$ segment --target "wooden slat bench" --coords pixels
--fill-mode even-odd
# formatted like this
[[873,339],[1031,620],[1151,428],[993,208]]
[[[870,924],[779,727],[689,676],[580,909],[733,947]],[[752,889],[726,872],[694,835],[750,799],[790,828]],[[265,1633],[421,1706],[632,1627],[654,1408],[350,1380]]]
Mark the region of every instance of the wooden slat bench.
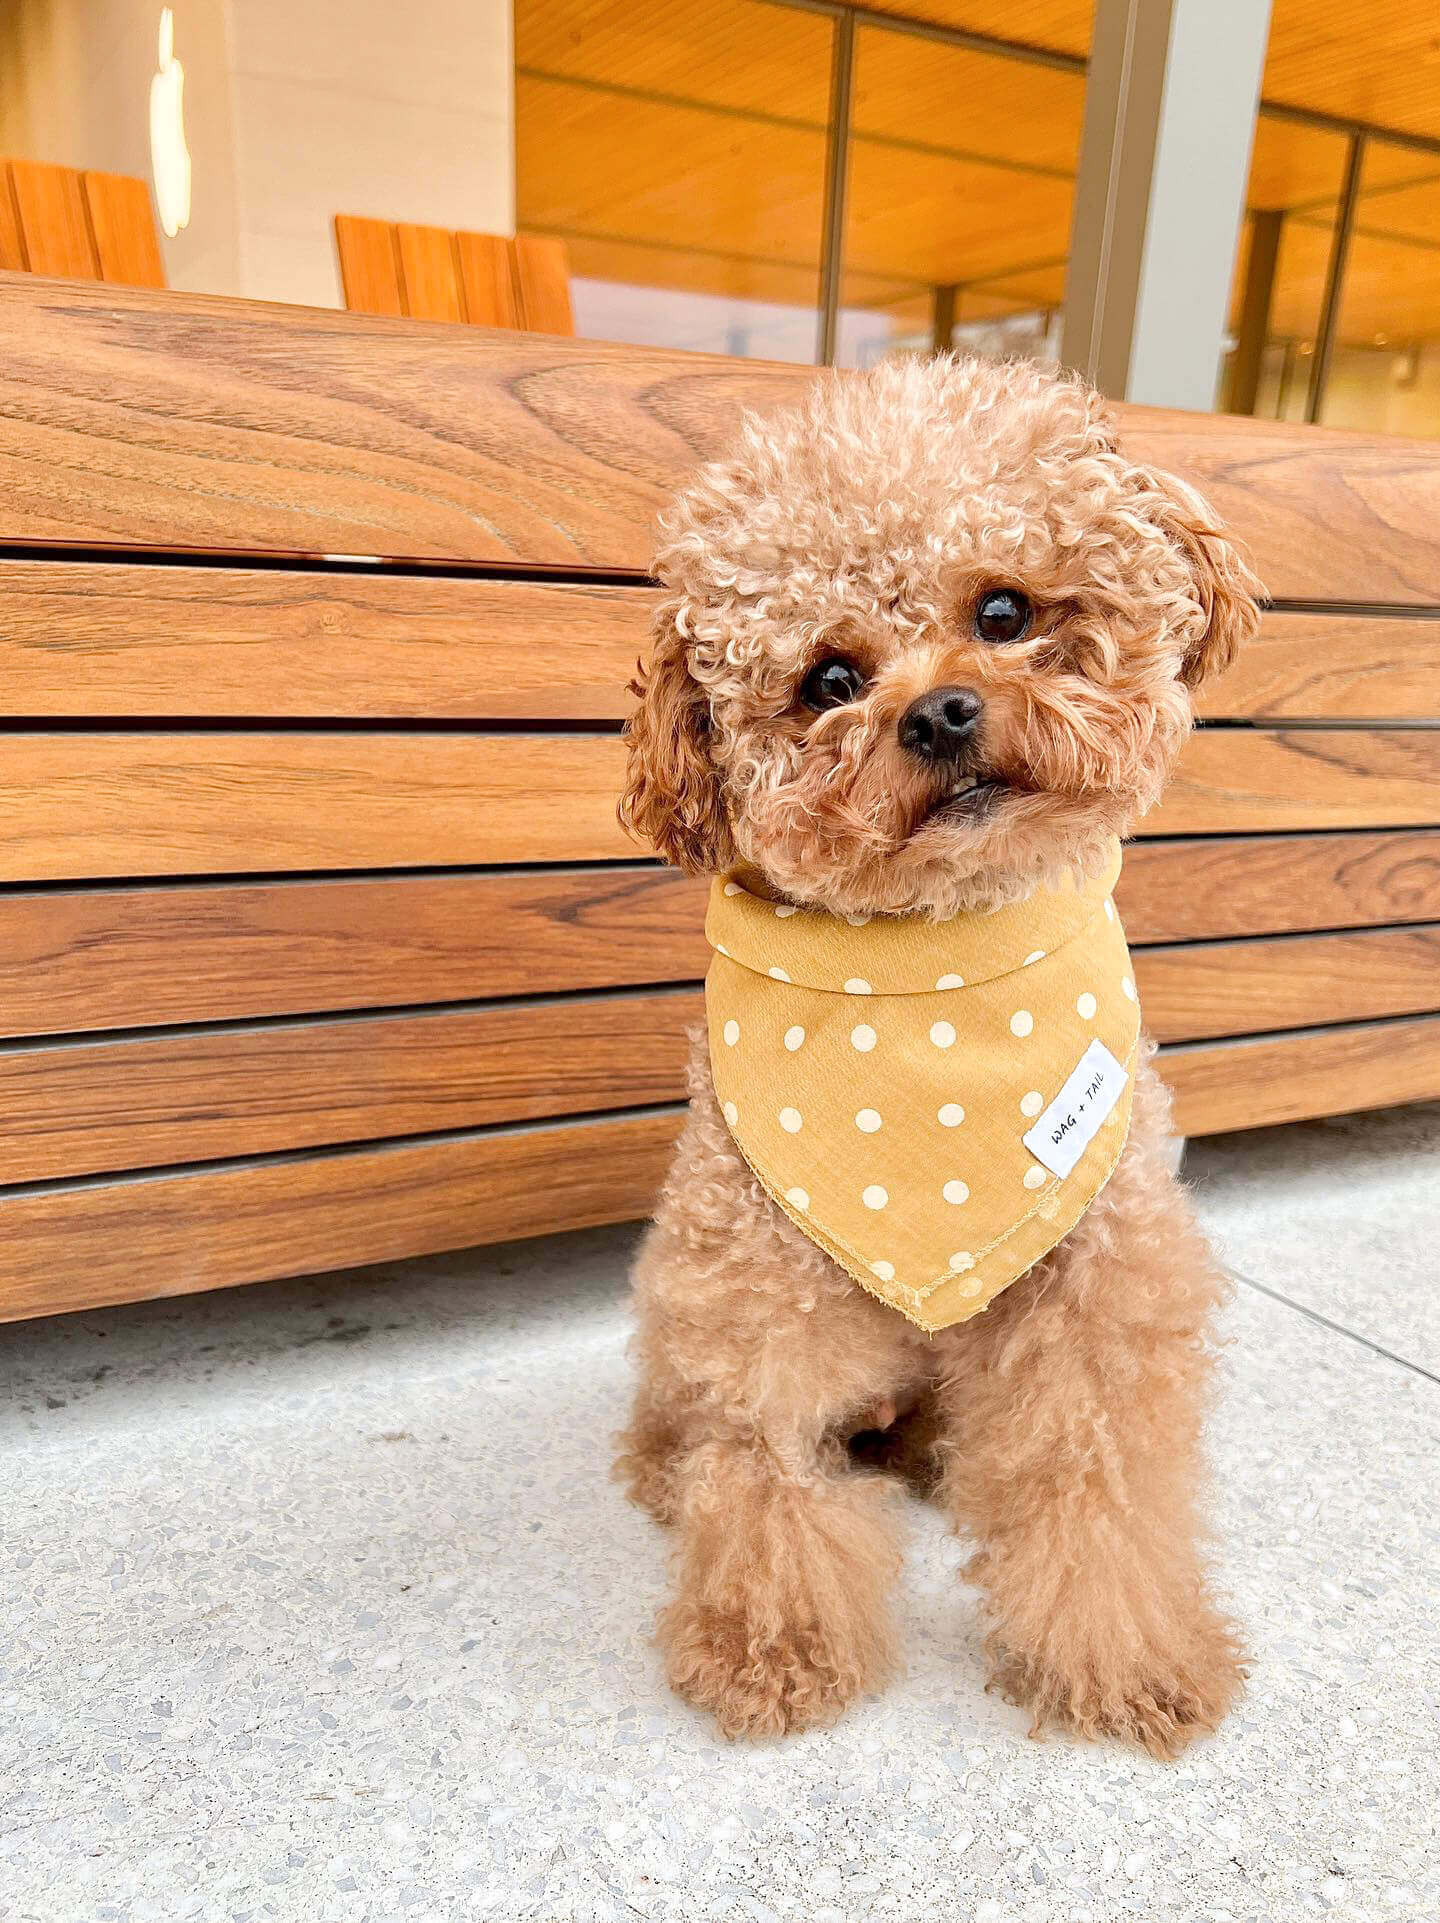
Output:
[[[685,1031],[698,1009],[704,886],[650,862],[615,826],[625,682],[645,644],[652,518],[674,485],[730,438],[740,409],[795,399],[814,371],[547,338],[0,276],[0,1319],[137,1299],[635,1216],[647,1211],[679,1122]],[[1130,851],[1122,891],[1146,1013],[1190,1134],[1440,1095],[1440,448],[1263,423],[1126,410],[1135,450],[1192,475],[1247,541],[1276,601],[1257,644],[1211,692],[1175,788]]]

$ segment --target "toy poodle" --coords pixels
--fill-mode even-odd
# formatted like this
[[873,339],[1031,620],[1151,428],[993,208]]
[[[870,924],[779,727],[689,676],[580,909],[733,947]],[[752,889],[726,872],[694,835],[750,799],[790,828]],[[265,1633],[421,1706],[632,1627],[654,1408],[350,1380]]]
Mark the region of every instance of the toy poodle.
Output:
[[1202,1437],[1222,1281],[1170,1169],[1168,1100],[1143,1039],[1111,890],[1122,838],[1157,800],[1193,723],[1192,692],[1255,631],[1260,586],[1195,491],[1124,454],[1103,401],[1082,382],[1038,366],[942,356],[820,378],[802,408],[745,426],[732,457],[702,470],[662,522],[660,607],[632,721],[622,819],[668,861],[713,881],[707,1029],[693,1040],[690,1113],[635,1275],[640,1384],[618,1469],[635,1499],[677,1532],[676,1588],[658,1623],[670,1683],[732,1736],[767,1736],[825,1721],[892,1674],[899,1652],[888,1597],[900,1563],[900,1476],[933,1495],[974,1546],[967,1573],[982,1591],[994,1683],[1044,1727],[1127,1738],[1166,1758],[1221,1720],[1246,1672],[1205,1568]]

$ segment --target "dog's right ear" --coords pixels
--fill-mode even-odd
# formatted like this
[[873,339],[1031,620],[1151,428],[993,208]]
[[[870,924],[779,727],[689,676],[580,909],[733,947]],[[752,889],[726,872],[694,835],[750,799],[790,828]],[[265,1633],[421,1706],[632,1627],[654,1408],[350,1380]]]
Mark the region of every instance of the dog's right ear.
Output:
[[713,872],[729,866],[735,855],[723,803],[721,778],[710,754],[711,717],[707,697],[689,670],[687,644],[678,629],[673,607],[661,610],[649,663],[629,686],[640,702],[624,730],[628,747],[627,784],[619,805],[620,822],[635,836],[650,843],[664,860],[690,873]]

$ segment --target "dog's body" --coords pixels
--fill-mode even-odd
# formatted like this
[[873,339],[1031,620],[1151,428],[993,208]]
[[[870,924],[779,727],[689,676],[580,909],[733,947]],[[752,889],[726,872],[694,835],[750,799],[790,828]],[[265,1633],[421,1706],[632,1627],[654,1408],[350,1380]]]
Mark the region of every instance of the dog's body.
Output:
[[[678,506],[659,565],[668,598],[632,736],[627,818],[681,866],[718,873],[743,860],[777,897],[852,916],[907,912],[943,917],[1010,903],[1065,872],[1094,873],[1106,847],[1155,801],[1191,723],[1190,686],[1226,661],[1254,622],[1256,585],[1186,488],[1121,458],[1095,395],[1032,367],[940,360],[830,383],[803,414],[748,436],[736,460],[707,472]],[[773,1203],[739,1152],[714,1100],[704,1039],[696,1038],[690,1117],[636,1276],[642,1382],[621,1465],[636,1498],[679,1531],[679,1592],[660,1619],[671,1682],[734,1734],[769,1734],[823,1719],[884,1678],[896,1659],[887,1595],[900,1559],[894,1484],[857,1464],[845,1438],[905,1410],[891,1452],[977,1541],[970,1573],[985,1591],[997,1680],[1044,1723],[1126,1735],[1167,1756],[1222,1716],[1242,1675],[1235,1636],[1210,1597],[1199,1553],[1200,1433],[1210,1370],[1209,1323],[1223,1287],[1168,1168],[1168,1101],[1148,1061],[1138,1070],[1129,1138],[1113,1177],[1074,1231],[980,1315],[930,1336],[865,1292]]]

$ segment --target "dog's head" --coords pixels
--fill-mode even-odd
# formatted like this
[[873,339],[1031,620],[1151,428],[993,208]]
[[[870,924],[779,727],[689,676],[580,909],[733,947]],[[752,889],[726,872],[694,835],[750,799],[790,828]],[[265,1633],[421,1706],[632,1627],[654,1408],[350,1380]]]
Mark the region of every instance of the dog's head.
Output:
[[849,915],[913,910],[942,915],[1008,900],[1066,869],[1085,870],[1155,802],[1192,722],[1191,689],[1226,665],[1256,625],[1258,584],[1192,489],[1121,454],[1098,395],[1034,365],[945,358],[819,381],[804,410],[772,422],[749,421],[733,459],[706,469],[667,515],[657,571],[667,591],[629,734],[630,766],[622,818],[669,860],[694,872],[752,863],[782,895]]

